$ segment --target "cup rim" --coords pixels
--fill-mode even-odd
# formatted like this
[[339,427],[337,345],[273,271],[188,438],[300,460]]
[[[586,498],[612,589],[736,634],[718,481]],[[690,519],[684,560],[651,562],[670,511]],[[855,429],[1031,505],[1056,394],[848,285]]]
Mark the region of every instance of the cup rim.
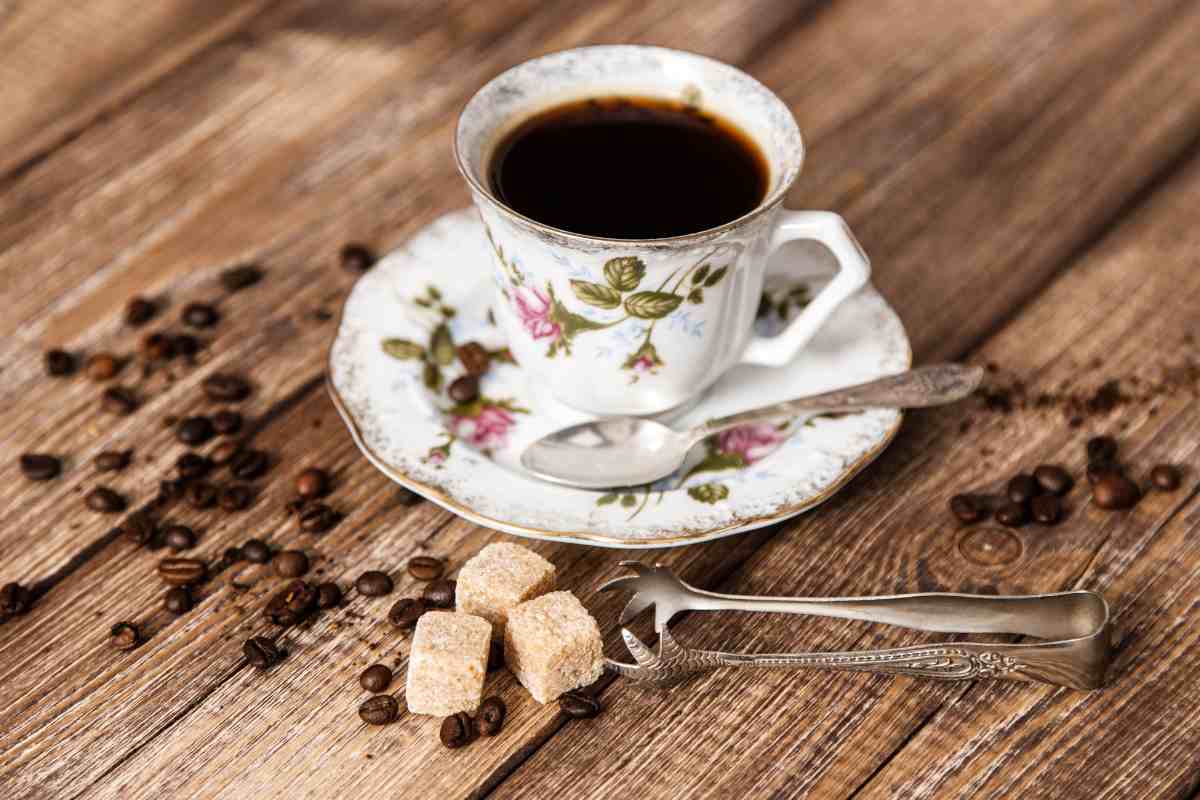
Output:
[[[806,148],[802,132],[790,108],[775,92],[748,73],[735,66],[707,56],[679,49],[649,45],[624,44],[620,45],[589,45],[553,51],[521,62],[506,69],[494,76],[477,89],[461,108],[456,121],[453,148],[456,165],[460,174],[477,196],[484,198],[503,214],[544,234],[591,244],[613,244],[625,247],[667,245],[708,241],[746,224],[780,205],[802,171],[806,156]],[[676,236],[645,239],[632,239],[581,234],[542,223],[517,211],[496,197],[486,182],[479,180],[468,166],[460,147],[464,113],[481,94],[496,82],[515,71],[541,61],[576,52],[614,51],[622,49],[648,51],[708,62],[720,68],[732,70],[759,87],[784,110],[795,131],[798,144],[795,171],[764,197],[757,206],[739,217],[715,227]]]

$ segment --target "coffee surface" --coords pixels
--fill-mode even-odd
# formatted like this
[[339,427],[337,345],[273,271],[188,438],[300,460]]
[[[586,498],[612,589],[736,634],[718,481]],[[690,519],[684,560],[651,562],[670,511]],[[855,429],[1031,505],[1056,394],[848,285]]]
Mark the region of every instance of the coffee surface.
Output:
[[553,227],[580,234],[623,239],[662,238],[698,232],[735,220],[754,209],[765,196],[768,183],[768,168],[758,145],[732,123],[676,101],[634,97],[602,97],[568,103],[548,109],[522,122],[502,140],[493,155],[489,170],[491,187],[501,201],[524,216]]

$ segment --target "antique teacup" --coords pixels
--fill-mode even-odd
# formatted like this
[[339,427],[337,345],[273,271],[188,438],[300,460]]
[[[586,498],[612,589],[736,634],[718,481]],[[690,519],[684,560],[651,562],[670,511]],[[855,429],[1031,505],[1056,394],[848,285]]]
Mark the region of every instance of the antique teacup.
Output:
[[[787,106],[761,83],[731,66],[694,54],[651,46],[590,46],[540,57],[507,70],[486,84],[467,104],[458,121],[455,144],[458,166],[470,187],[490,241],[498,298],[493,311],[513,354],[532,380],[566,405],[597,415],[649,415],[677,408],[697,397],[739,362],[777,367],[794,359],[838,306],[869,280],[869,260],[841,218],[830,212],[784,210],[781,203],[800,171],[805,153],[800,132]],[[614,94],[679,100],[734,122],[760,147],[769,172],[765,196],[754,210],[724,224],[691,234],[654,239],[617,239],[571,233],[525,217],[500,201],[489,177],[489,162],[498,143],[521,122],[552,105]],[[769,257],[785,241],[813,238],[828,247],[839,264],[837,274],[776,337],[757,337],[753,330]]]

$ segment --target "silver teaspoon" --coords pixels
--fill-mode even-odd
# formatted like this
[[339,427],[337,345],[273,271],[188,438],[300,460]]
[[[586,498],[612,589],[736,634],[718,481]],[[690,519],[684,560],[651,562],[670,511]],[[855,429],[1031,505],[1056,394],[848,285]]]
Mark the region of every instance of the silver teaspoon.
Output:
[[983,369],[954,364],[925,366],[873,381],[745,411],[712,420],[680,433],[659,422],[635,417],[610,417],[571,426],[537,440],[522,453],[521,462],[531,473],[547,481],[586,489],[599,489],[646,484],[671,474],[680,467],[690,449],[704,438],[744,424],[785,421],[803,412],[830,412],[882,408],[917,408],[948,404],[968,396],[981,383]]

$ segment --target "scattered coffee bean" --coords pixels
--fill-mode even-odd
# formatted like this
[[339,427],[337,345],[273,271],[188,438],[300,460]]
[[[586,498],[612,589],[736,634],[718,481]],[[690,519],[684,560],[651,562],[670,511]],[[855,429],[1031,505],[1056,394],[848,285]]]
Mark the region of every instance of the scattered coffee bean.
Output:
[[372,251],[364,245],[356,243],[348,243],[340,250],[340,260],[342,268],[353,273],[362,273],[367,271],[376,263],[376,257]]
[[231,435],[237,433],[241,428],[243,424],[243,418],[240,413],[232,410],[224,409],[214,414],[212,418],[213,425],[216,432],[222,435]]
[[232,512],[246,509],[252,504],[254,494],[252,488],[243,484],[236,484],[223,488],[220,492],[218,500],[219,505],[223,510]]
[[172,336],[162,332],[155,332],[144,337],[141,344],[141,353],[143,358],[148,361],[163,361],[172,359],[175,355],[175,344]]
[[185,495],[188,502],[194,509],[204,509],[212,507],[216,502],[218,495],[218,490],[213,484],[202,480],[196,480],[189,483],[185,490]]
[[165,583],[177,586],[183,586],[196,583],[204,579],[207,571],[205,562],[198,559],[188,558],[169,557],[163,559],[158,566],[158,574]]
[[242,264],[222,271],[219,277],[219,281],[225,290],[231,292],[236,292],[249,287],[259,282],[263,276],[263,272],[257,265],[249,264]]
[[448,388],[447,393],[450,399],[456,403],[461,404],[469,403],[477,398],[479,394],[479,385],[478,378],[472,375],[462,375],[451,382]]
[[85,370],[88,377],[92,380],[98,382],[107,381],[116,375],[120,367],[120,361],[110,353],[99,353],[93,355],[87,360]]
[[29,589],[15,582],[11,582],[0,588],[0,624],[13,617],[27,613],[32,606],[33,602],[32,594]]
[[172,344],[175,353],[186,358],[190,359],[194,358],[201,348],[201,342],[196,338],[189,334],[180,334],[173,337]]
[[479,377],[488,371],[490,364],[490,356],[487,350],[480,343],[472,341],[458,347],[457,351],[458,357],[468,375]]
[[342,516],[323,503],[306,503],[299,512],[299,526],[303,531],[311,533],[324,533],[336,526]]
[[294,515],[299,516],[308,506],[309,501],[306,497],[297,496],[290,500],[285,506],[285,511],[290,515]]
[[596,717],[602,710],[602,706],[596,698],[577,690],[565,692],[559,699],[560,712],[573,719],[583,719]]
[[453,607],[455,600],[456,581],[448,579],[439,579],[426,585],[421,595],[428,605],[437,608],[449,608]]
[[444,562],[440,559],[429,556],[417,556],[410,559],[407,564],[407,570],[411,576],[420,581],[432,581],[441,577],[444,570]]
[[132,450],[126,450],[124,451],[104,451],[96,455],[93,461],[94,467],[101,472],[110,472],[123,470],[130,463],[132,455]]
[[503,700],[496,696],[491,696],[482,700],[477,713],[477,726],[480,733],[486,736],[496,736],[502,729],[506,714],[506,706]]
[[124,387],[116,386],[105,390],[101,397],[101,407],[105,412],[120,416],[126,416],[133,413],[137,409],[138,399],[130,390]]
[[184,452],[176,461],[176,470],[179,476],[185,480],[189,481],[207,474],[212,468],[213,464],[209,459],[197,453],[191,452]]
[[195,545],[195,535],[191,528],[183,525],[176,524],[166,527],[163,531],[163,541],[166,546],[176,552],[189,549]]
[[410,507],[415,505],[421,501],[421,496],[410,490],[404,487],[397,487],[396,491],[396,500],[401,506]]
[[120,525],[120,529],[126,538],[139,545],[148,545],[153,541],[157,533],[157,523],[151,515],[142,509],[128,515]]
[[1111,474],[1119,475],[1123,475],[1123,469],[1119,464],[1113,461],[1090,461],[1086,468],[1086,476],[1089,484],[1093,486],[1104,477]]
[[1093,486],[1093,499],[1100,508],[1108,510],[1119,510],[1131,508],[1141,499],[1141,492],[1136,483],[1121,474],[1111,472],[1102,476]]
[[490,673],[505,666],[504,651],[503,643],[495,639],[491,639],[489,646],[489,652],[486,670]]
[[1034,478],[1028,474],[1022,473],[1013,477],[1008,483],[1006,493],[1009,500],[1014,504],[1023,505],[1028,503],[1040,490]]
[[310,566],[308,557],[302,551],[294,550],[285,550],[277,554],[273,559],[275,570],[280,576],[292,578],[301,576],[307,572]]
[[466,712],[459,712],[443,719],[440,727],[439,736],[441,742],[447,749],[457,749],[470,743],[475,739],[476,733],[474,722]]
[[420,598],[403,598],[395,603],[389,611],[388,618],[391,623],[404,630],[412,629],[423,614],[428,610],[428,605]]
[[19,458],[20,470],[27,479],[40,482],[48,481],[58,476],[61,471],[61,462],[59,458],[48,454],[34,453],[24,453]]
[[124,497],[109,487],[100,486],[94,488],[85,495],[84,500],[85,504],[88,509],[98,513],[118,513],[124,511],[127,505]]
[[1155,488],[1162,491],[1173,491],[1179,487],[1181,482],[1181,476],[1178,468],[1169,464],[1161,464],[1152,468],[1150,475],[1151,481]]
[[320,609],[327,609],[336,607],[342,604],[343,595],[339,586],[333,582],[323,582],[317,586],[317,604]]
[[181,319],[186,325],[196,328],[207,328],[216,324],[219,319],[219,314],[213,306],[203,303],[194,302],[186,305],[182,310]]
[[53,349],[46,352],[44,356],[44,364],[46,373],[53,377],[61,377],[70,375],[75,372],[77,366],[76,359],[73,355],[60,349]]
[[1086,444],[1086,451],[1088,462],[1105,461],[1111,461],[1115,459],[1118,448],[1117,442],[1112,437],[1106,436],[1097,436],[1088,440]]
[[315,497],[322,496],[327,493],[329,486],[329,479],[327,473],[318,468],[308,468],[299,475],[296,482],[296,488],[299,495],[303,497]]
[[1059,496],[1065,495],[1073,486],[1073,478],[1065,469],[1057,465],[1040,465],[1034,470],[1033,477],[1042,491]]
[[355,582],[355,586],[359,593],[368,597],[375,597],[387,595],[394,589],[393,581],[387,573],[381,571],[373,570],[362,573]]
[[241,548],[242,553],[246,560],[258,564],[264,564],[271,560],[272,553],[271,549],[266,543],[259,539],[252,539],[245,542]]
[[244,558],[241,548],[234,546],[224,549],[222,556],[222,569],[242,561]]
[[211,439],[215,434],[215,429],[210,419],[205,416],[193,416],[185,418],[178,423],[176,430],[176,435],[179,441],[188,445],[199,445]]
[[388,667],[382,664],[375,664],[365,669],[360,675],[359,682],[364,690],[376,694],[383,692],[390,684],[393,678],[393,673]]
[[398,705],[396,700],[389,695],[380,694],[369,698],[360,705],[358,711],[360,718],[369,725],[384,725],[392,722],[398,717]]
[[1048,525],[1055,525],[1060,521],[1062,514],[1062,502],[1056,494],[1044,494],[1036,497],[1032,500],[1030,506],[1033,520],[1039,524]]
[[233,440],[228,440],[220,443],[212,450],[209,457],[212,463],[217,466],[223,466],[228,464],[238,455],[241,450],[241,444]]
[[238,376],[220,373],[214,373],[206,378],[202,385],[203,392],[209,400],[216,402],[237,402],[243,400],[250,394],[251,388],[246,380]]
[[971,524],[986,518],[989,512],[989,507],[985,499],[977,495],[959,494],[950,498],[949,505],[951,511],[962,523]]
[[154,317],[157,311],[156,305],[151,301],[141,297],[135,297],[128,302],[125,311],[125,321],[127,325],[136,327],[144,324]]
[[1000,506],[995,513],[996,520],[1002,524],[1009,527],[1019,527],[1025,524],[1028,520],[1028,511],[1025,505],[1012,502],[1007,502]]
[[247,449],[238,452],[228,463],[229,470],[233,477],[239,480],[252,480],[262,476],[267,470],[269,466],[269,457],[263,451]]
[[119,651],[129,651],[137,647],[140,641],[140,635],[136,626],[128,622],[119,622],[110,628],[109,642],[111,647]]
[[317,592],[313,586],[302,580],[295,580],[271,598],[264,609],[264,616],[276,625],[286,626],[293,625],[307,618],[315,609],[317,601]]
[[163,601],[163,606],[166,611],[178,615],[184,614],[192,608],[193,603],[190,592],[187,588],[182,586],[170,589],[165,595]]
[[284,659],[284,654],[278,647],[274,641],[269,638],[261,636],[249,638],[243,645],[243,653],[248,663],[260,670],[266,671]]

